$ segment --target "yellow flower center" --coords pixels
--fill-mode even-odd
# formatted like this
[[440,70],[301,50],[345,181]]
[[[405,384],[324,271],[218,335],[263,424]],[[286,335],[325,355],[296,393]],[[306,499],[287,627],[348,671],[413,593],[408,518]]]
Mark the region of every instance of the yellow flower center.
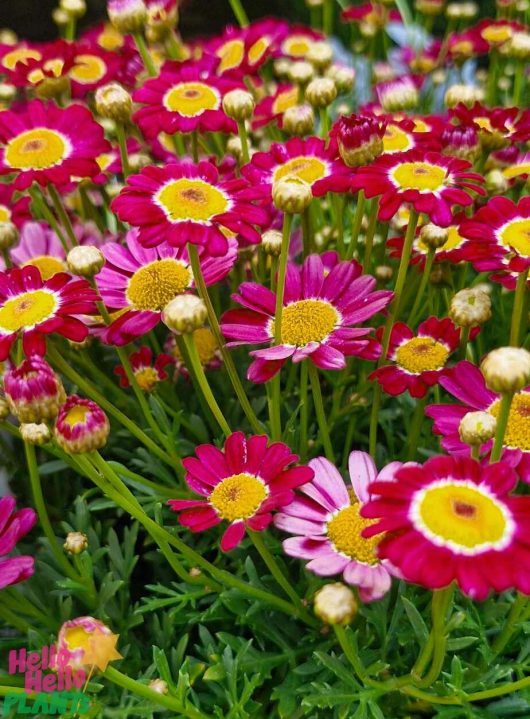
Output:
[[473,118],[473,122],[477,124],[481,129],[491,132],[493,131],[493,128],[491,122],[489,118],[484,116],[485,117],[475,117]]
[[93,635],[89,634],[83,627],[79,626],[77,627],[73,627],[65,630],[64,636],[65,642],[71,651],[82,648],[83,649],[88,649],[89,641]]
[[519,255],[530,256],[530,219],[524,219],[520,218],[511,221],[504,226],[499,232],[500,238],[503,244],[510,248],[513,248]]
[[116,30],[112,25],[106,24],[103,31],[99,35],[97,39],[98,45],[104,49],[110,51],[115,51],[121,48],[124,43],[124,36]]
[[419,374],[426,371],[432,371],[440,369],[444,366],[449,355],[449,351],[446,346],[430,337],[414,337],[400,346],[396,352],[396,363],[403,369],[412,374]]
[[402,189],[409,190],[417,190],[421,192],[435,192],[441,189],[444,185],[447,176],[447,172],[445,168],[425,162],[404,162],[392,170],[391,174],[396,185]]
[[464,480],[440,480],[415,495],[411,509],[411,517],[416,529],[429,537],[432,542],[440,546],[446,546],[459,553],[468,555],[492,549],[500,549],[509,544],[513,531],[513,521],[507,508],[485,489]]
[[159,380],[158,371],[153,367],[145,367],[135,372],[135,377],[139,387],[142,391],[147,392],[152,392],[156,386]]
[[64,61],[59,58],[51,59],[45,62],[42,68],[37,68],[29,73],[27,77],[29,82],[33,84],[37,84],[43,81],[46,77],[46,73],[51,73],[54,78],[59,78],[62,74],[64,66]]
[[[311,342],[322,342],[334,329],[339,319],[338,311],[328,301],[313,299],[295,301],[283,308],[281,323],[281,343],[302,347]],[[274,335],[274,319],[271,323],[270,331]]]
[[63,421],[71,427],[72,427],[78,424],[85,424],[87,416],[90,412],[89,408],[83,405],[76,405],[69,410],[65,417]]
[[34,266],[38,268],[41,274],[42,280],[48,280],[57,273],[65,271],[64,263],[55,257],[51,256],[38,256],[27,261],[21,266]]
[[283,114],[288,109],[296,105],[298,101],[299,93],[298,87],[297,86],[280,93],[273,103],[272,106],[272,110],[274,114]]
[[516,164],[503,170],[503,174],[507,179],[511,179],[516,177],[520,175],[530,174],[530,163],[523,163],[519,164]]
[[156,260],[142,267],[130,278],[126,293],[128,301],[134,308],[142,310],[160,311],[176,296],[186,291],[190,285],[192,277],[189,269],[180,261],[170,258]]
[[327,524],[326,533],[336,551],[353,559],[372,566],[379,562],[376,549],[381,537],[366,539],[362,536],[361,532],[377,520],[367,519],[360,516],[361,503],[355,502],[350,506],[338,511]]
[[2,60],[2,65],[9,70],[14,70],[17,63],[20,62],[27,65],[27,60],[34,60],[39,61],[42,57],[41,53],[37,50],[26,48],[17,48],[5,54]]
[[417,132],[425,133],[426,132],[430,132],[431,130],[430,126],[424,121],[419,119],[414,119],[414,131]]
[[21,329],[30,329],[52,316],[58,304],[54,295],[44,290],[34,290],[22,294],[12,299],[7,300],[0,309],[0,333],[14,333]]
[[0,222],[9,222],[11,218],[11,213],[8,207],[4,206],[5,205],[0,205]]
[[164,96],[163,103],[167,110],[178,113],[186,117],[194,117],[199,115],[208,110],[215,110],[219,108],[221,103],[220,95],[216,89],[204,83],[198,82],[184,82],[176,85],[169,89]]
[[[193,336],[194,342],[198,353],[201,364],[204,367],[208,365],[213,359],[218,349],[218,345],[214,335],[209,328],[205,328],[194,329]],[[182,361],[182,357],[177,345],[173,349],[173,355],[177,360]]]
[[209,498],[210,503],[221,518],[230,521],[250,518],[254,515],[268,495],[268,488],[262,480],[253,475],[243,473],[224,478],[213,490]]
[[306,182],[312,185],[315,182],[325,176],[327,167],[325,162],[313,156],[299,156],[292,159],[280,166],[274,171],[273,178],[274,183],[285,177],[293,175]]
[[267,49],[269,45],[270,40],[266,37],[262,37],[253,44],[248,51],[248,58],[250,63],[253,64],[257,63],[261,58]]
[[244,55],[244,44],[242,40],[238,39],[229,41],[219,48],[216,53],[220,60],[218,71],[223,72],[238,67],[242,62]]
[[45,128],[36,128],[21,133],[10,140],[6,145],[4,158],[6,163],[13,168],[26,169],[46,169],[59,164],[69,155],[70,145],[68,140],[58,132]]
[[[514,395],[509,414],[508,422],[504,437],[504,446],[521,450],[525,452],[530,452],[530,392],[524,391]],[[491,414],[498,419],[500,412],[500,400],[497,400],[486,410]]]
[[78,83],[89,84],[100,80],[106,75],[107,67],[104,61],[98,56],[90,54],[81,54],[75,57],[75,65],[70,71],[70,77]]
[[282,49],[285,53],[295,57],[305,58],[311,47],[312,43],[310,39],[303,35],[293,35],[286,39],[282,45]]
[[505,42],[512,37],[513,31],[509,25],[502,25],[498,26],[492,26],[484,29],[481,33],[482,38],[487,42],[493,44],[500,44]]
[[105,171],[110,165],[114,159],[113,155],[110,153],[102,153],[96,157],[96,161],[101,171]]
[[407,133],[396,125],[389,124],[386,129],[383,138],[383,147],[385,153],[393,153],[407,150],[413,147],[413,142],[408,133]]
[[178,222],[188,220],[206,223],[214,216],[221,214],[228,210],[230,205],[229,201],[221,190],[202,180],[181,178],[169,182],[161,188],[155,196],[155,200],[164,211],[171,222]]

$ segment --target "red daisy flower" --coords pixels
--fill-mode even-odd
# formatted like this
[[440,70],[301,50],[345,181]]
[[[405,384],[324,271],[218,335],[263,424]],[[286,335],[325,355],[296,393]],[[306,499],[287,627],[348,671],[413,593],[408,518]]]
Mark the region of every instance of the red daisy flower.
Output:
[[54,103],[45,104],[37,99],[28,104],[23,112],[5,111],[0,112],[0,140],[4,145],[0,151],[0,175],[15,174],[14,186],[18,189],[27,189],[34,181],[44,186],[50,183],[61,186],[77,178],[92,177],[98,174],[100,170],[96,160],[97,156],[109,151],[110,145],[104,138],[103,128],[95,122],[89,110],[77,104],[71,105],[65,109],[58,108]]
[[[467,261],[466,248],[470,242],[460,234],[460,223],[465,217],[463,212],[454,216],[452,222],[448,227],[444,228],[447,233],[447,241],[440,247],[435,249],[434,258],[435,263],[449,262],[455,264],[463,261]],[[425,266],[425,262],[430,248],[424,242],[421,235],[421,226],[416,230],[416,236],[413,243],[411,258],[411,264],[418,264],[421,270]],[[404,241],[404,236],[388,239],[387,245],[391,248],[390,257],[401,257]]]
[[431,589],[440,589],[455,581],[463,593],[477,600],[484,600],[491,590],[502,592],[515,587],[526,594],[530,594],[530,497],[516,497],[508,495],[515,487],[518,478],[512,468],[502,462],[484,467],[472,459],[438,456],[430,458],[423,466],[405,465],[398,469],[390,481],[375,481],[370,488],[372,496],[379,495],[364,505],[361,511],[362,516],[380,521],[364,529],[363,535],[368,538],[385,532],[378,546],[378,555],[397,567],[405,579]]
[[[153,363],[153,351],[147,346],[142,346],[139,350],[129,355],[129,358],[134,375],[140,389],[146,392],[152,392],[158,383],[167,379],[168,375],[165,369],[168,365],[175,364],[173,358],[165,353],[159,354]],[[120,378],[120,385],[125,388],[129,387],[129,381],[123,365],[116,366],[114,371]]]
[[66,273],[58,273],[46,281],[42,280],[39,270],[33,266],[21,267],[0,273],[0,362],[6,359],[13,344],[19,335],[22,337],[25,355],[29,357],[33,354],[44,355],[46,351],[45,334],[57,333],[73,341],[80,342],[86,338],[89,329],[74,315],[83,314],[96,314],[97,294],[85,279],[74,279]]
[[196,165],[188,162],[173,163],[163,167],[147,166],[139,174],[128,177],[127,185],[112,203],[112,208],[121,219],[139,228],[139,240],[145,247],[153,247],[166,241],[173,246],[181,246],[189,242],[204,246],[209,255],[218,256],[226,254],[228,247],[226,231],[240,234],[250,243],[257,244],[261,237],[252,225],[266,225],[269,215],[262,209],[254,206],[242,199],[241,191],[247,184],[242,180],[219,181],[219,172],[211,162],[203,161]]
[[424,213],[429,216],[432,222],[446,228],[452,221],[451,205],[469,206],[474,200],[466,190],[486,194],[480,184],[484,179],[476,173],[466,172],[472,165],[468,161],[446,156],[433,152],[423,152],[419,150],[411,150],[407,152],[381,156],[370,166],[358,169],[351,181],[351,187],[355,190],[363,189],[368,198],[380,195],[379,219],[386,221],[396,214],[401,204],[410,203],[418,213]]
[[16,45],[0,44],[0,65],[3,73],[11,73],[19,62],[26,63],[30,60],[41,60],[42,54],[38,46],[30,44],[25,41]]
[[441,131],[441,125],[440,121],[436,123],[431,120],[428,124],[424,119],[384,115],[379,118],[385,118],[387,123],[383,139],[383,150],[385,154],[401,153],[416,148],[426,151],[428,150],[439,151],[441,147],[438,137]]
[[185,479],[190,489],[206,498],[199,500],[169,500],[168,505],[179,514],[179,523],[195,532],[203,531],[224,521],[230,522],[221,540],[221,549],[228,552],[241,542],[247,528],[256,531],[262,531],[268,527],[273,518],[272,511],[289,504],[294,498],[293,489],[313,480],[314,471],[306,466],[288,467],[299,459],[285,444],[279,442],[269,445],[267,436],[253,436],[247,439],[242,432],[236,432],[227,437],[223,451],[211,445],[202,445],[196,448],[196,457],[184,458],[183,463],[187,471]]
[[69,72],[73,97],[77,98],[84,97],[90,92],[118,77],[122,62],[119,56],[114,53],[105,51],[95,44],[77,44],[73,65]]
[[[413,398],[421,398],[426,395],[430,387],[436,384],[445,370],[445,366],[450,356],[459,346],[460,331],[449,318],[441,320],[433,316],[420,324],[416,334],[404,323],[398,322],[393,326],[390,338],[388,360],[393,363],[376,369],[369,377],[378,381],[386,393],[396,396],[408,390]],[[378,340],[382,339],[382,327],[377,332]]]
[[294,60],[304,60],[314,43],[325,39],[324,35],[320,32],[302,25],[291,25],[288,30],[284,38],[275,53],[276,56],[284,56]]
[[254,22],[244,29],[236,28],[232,26],[227,27],[221,36],[214,38],[203,45],[204,51],[213,53],[218,59],[217,74],[228,72],[238,71],[242,76],[254,74],[269,57],[281,41],[289,33],[289,27],[286,21],[270,18]]
[[68,74],[74,63],[75,47],[72,43],[61,40],[39,45],[37,56],[24,56],[15,62],[9,75],[9,81],[17,87],[32,87],[37,88],[50,81],[54,84],[63,79],[61,87],[68,88]]

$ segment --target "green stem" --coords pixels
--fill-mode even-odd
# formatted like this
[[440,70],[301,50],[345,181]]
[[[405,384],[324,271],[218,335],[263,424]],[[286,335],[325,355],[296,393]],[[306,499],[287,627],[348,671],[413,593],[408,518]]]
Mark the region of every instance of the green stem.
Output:
[[37,210],[42,218],[45,219],[57,236],[65,252],[68,253],[69,249],[68,243],[54,215],[50,209],[39,185],[35,184],[29,188],[29,193]]
[[4,260],[6,270],[7,269],[9,269],[13,267],[13,263],[12,263],[9,250],[6,248],[4,249],[3,249],[1,253]]
[[506,622],[502,630],[496,638],[492,646],[494,657],[488,659],[490,666],[493,662],[493,659],[501,653],[507,645],[511,638],[521,615],[528,603],[528,597],[518,593],[517,597],[513,603]]
[[428,688],[435,682],[441,673],[446,653],[447,638],[445,630],[446,620],[447,613],[453,597],[454,591],[454,585],[452,584],[443,589],[434,591],[432,601],[432,627],[433,655],[431,667],[424,678],[416,681],[415,685],[421,688]]
[[275,344],[278,345],[282,343],[282,335],[281,331],[282,315],[284,296],[286,271],[288,259],[290,238],[293,216],[286,213],[283,220],[282,241],[276,292],[275,317],[274,324],[275,330],[274,334]]
[[57,215],[61,224],[65,230],[71,243],[73,248],[79,244],[69,217],[65,209],[60,196],[54,185],[51,182],[48,186],[48,190]]
[[249,24],[249,20],[247,15],[242,5],[241,0],[229,0],[229,3],[237,21],[241,28],[246,28]]
[[526,65],[523,60],[518,60],[516,63],[516,67],[515,71],[513,93],[513,105],[518,108],[521,104],[521,99],[523,95],[523,90],[525,82]]
[[461,327],[460,334],[459,355],[462,360],[466,360],[467,350],[467,346],[469,341],[470,333],[470,327]]
[[521,337],[523,333],[523,327],[525,323],[524,313],[525,299],[527,289],[527,285],[529,273],[529,267],[518,275],[514,298],[514,303],[512,315],[510,335],[510,345],[515,346],[519,346]]
[[413,306],[410,313],[407,323],[409,327],[413,327],[416,321],[416,317],[424,299],[425,291],[429,281],[432,268],[435,256],[435,248],[429,248],[422,274],[420,283]]
[[379,415],[379,411],[381,406],[382,393],[380,383],[375,383],[370,417],[369,438],[369,452],[372,457],[375,457],[377,442],[377,432]]
[[416,401],[416,405],[412,419],[411,425],[409,429],[408,438],[407,460],[410,461],[416,456],[418,440],[420,438],[422,426],[424,418],[424,411],[428,396],[427,392],[424,397]]
[[325,453],[328,460],[334,463],[334,454],[330,438],[324,407],[318,371],[314,364],[308,359],[308,368],[312,391],[315,410],[321,438]]
[[364,211],[366,202],[364,191],[362,189],[358,191],[357,200],[357,204],[352,224],[350,242],[347,250],[346,259],[351,260],[356,249],[364,215]]
[[126,181],[131,172],[127,148],[125,132],[124,125],[120,122],[116,122],[116,134],[118,141],[121,162],[122,168],[122,175]]
[[363,272],[368,274],[372,255],[374,239],[377,222],[377,215],[379,206],[379,202],[377,198],[372,199],[369,215],[368,226],[365,241],[365,250],[363,264]]
[[150,76],[154,78],[157,74],[157,71],[143,35],[142,32],[137,32],[133,34],[135,42],[145,68]]
[[308,207],[301,215],[302,236],[303,246],[303,256],[304,258],[311,254],[312,248],[312,235],[311,220],[310,211]]
[[321,136],[325,141],[328,136],[330,129],[330,120],[329,116],[328,107],[320,108],[319,114],[320,118],[320,132]]
[[96,225],[103,235],[107,228],[104,221],[98,209],[91,200],[84,185],[80,184],[78,187],[81,203],[84,209],[85,215],[91,219]]
[[245,120],[237,122],[237,124],[239,137],[241,142],[242,152],[242,161],[245,165],[249,163],[250,159],[249,149],[248,134],[246,129]]
[[507,393],[502,395],[499,417],[498,415],[494,444],[491,452],[490,463],[495,463],[499,461],[502,453],[504,437],[509,417],[510,410],[513,398],[513,393]]
[[199,154],[198,135],[198,131],[194,130],[191,134],[192,154],[193,162],[198,164],[199,158]]
[[301,364],[300,391],[300,423],[299,446],[299,454],[302,462],[305,462],[307,457],[308,431],[308,369],[307,360],[303,360]]
[[327,37],[331,36],[333,29],[333,20],[334,0],[324,0],[323,9],[323,17],[322,21],[323,25],[323,32]]

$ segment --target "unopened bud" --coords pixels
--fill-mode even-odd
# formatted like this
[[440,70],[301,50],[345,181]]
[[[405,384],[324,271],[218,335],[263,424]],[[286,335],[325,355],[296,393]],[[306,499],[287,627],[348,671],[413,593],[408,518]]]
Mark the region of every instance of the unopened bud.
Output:
[[301,213],[308,208],[313,198],[311,187],[307,182],[295,176],[287,176],[272,184],[272,198],[276,208],[287,214]]
[[282,127],[284,131],[293,136],[303,136],[309,134],[314,130],[315,118],[312,107],[308,104],[302,104],[293,106],[289,108],[284,112],[282,120]]
[[306,89],[306,99],[314,108],[324,108],[329,106],[334,101],[337,96],[337,90],[334,82],[329,78],[316,78],[309,83]]
[[508,183],[507,179],[501,170],[495,169],[487,173],[485,177],[486,182],[486,186],[488,190],[491,194],[504,194],[508,188]]
[[33,445],[40,446],[50,441],[51,437],[51,433],[47,424],[43,423],[25,423],[20,425],[20,435],[24,442]]
[[502,393],[512,393],[521,390],[530,383],[530,352],[523,348],[513,347],[503,347],[491,351],[484,359],[481,364],[481,369],[487,385],[492,391]]
[[461,103],[471,108],[476,102],[480,102],[484,100],[484,91],[480,88],[468,85],[460,84],[454,84],[448,88],[445,94],[445,103],[448,108],[452,108]]
[[109,0],[107,4],[108,15],[111,23],[120,33],[124,34],[142,32],[147,19],[147,9],[143,0]]
[[333,58],[333,50],[329,43],[322,41],[317,41],[312,43],[307,53],[306,58],[318,71],[323,71],[331,65]]
[[496,432],[497,420],[490,412],[481,411],[466,413],[459,424],[459,435],[462,442],[471,446],[480,446],[494,437]]
[[422,243],[431,249],[438,249],[447,243],[448,236],[448,230],[431,223],[429,223],[421,227],[420,236]]
[[391,280],[393,275],[393,267],[386,265],[380,265],[375,268],[374,274],[376,278],[381,282],[387,282]]
[[314,600],[314,608],[315,614],[325,622],[331,625],[347,625],[353,620],[357,613],[358,607],[353,591],[344,584],[340,582],[327,584],[316,593]]
[[101,251],[96,246],[80,245],[71,249],[67,256],[67,266],[71,273],[77,275],[87,278],[91,278],[100,272],[105,263],[105,259]]
[[277,257],[281,254],[282,240],[282,232],[272,229],[265,232],[262,237],[262,243],[263,251],[268,255],[272,256]]
[[86,5],[85,0],[60,0],[59,7],[72,18],[78,19],[85,15],[87,9]]
[[464,289],[456,293],[451,301],[449,312],[450,317],[459,327],[471,327],[481,325],[491,318],[491,301],[489,295],[475,288]]
[[88,545],[88,539],[85,533],[75,531],[77,532],[69,532],[66,537],[63,547],[66,552],[72,555],[76,555],[80,554],[87,549]]
[[207,318],[207,309],[204,301],[195,295],[185,294],[177,297],[167,304],[162,313],[162,320],[170,330],[178,334],[188,334],[203,326]]
[[304,86],[310,82],[314,75],[314,71],[313,66],[308,62],[302,61],[298,61],[291,64],[288,71],[288,75],[292,82]]
[[95,96],[96,112],[103,117],[108,118],[121,123],[129,122],[132,111],[132,99],[130,94],[123,86],[116,82],[112,82],[97,89]]
[[227,116],[239,122],[246,120],[251,118],[254,110],[255,104],[253,96],[247,91],[240,89],[235,89],[225,94],[223,98],[222,105],[224,111]]
[[15,225],[9,221],[7,222],[0,222],[0,251],[5,251],[10,249],[15,246],[18,242],[19,238],[19,234],[17,229]]
[[168,686],[166,682],[159,678],[157,678],[150,681],[148,686],[151,690],[163,695],[168,694]]
[[[353,88],[355,79],[355,70],[349,67],[340,65],[331,65],[326,71],[325,75],[333,81],[339,94],[342,94],[351,92]],[[347,113],[339,112],[339,108],[337,108],[338,115]]]

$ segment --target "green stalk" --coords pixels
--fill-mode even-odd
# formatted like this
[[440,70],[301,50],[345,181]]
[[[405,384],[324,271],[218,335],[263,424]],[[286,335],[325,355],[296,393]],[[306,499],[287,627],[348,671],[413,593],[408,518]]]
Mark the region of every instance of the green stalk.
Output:
[[142,32],[137,32],[133,34],[135,42],[145,68],[150,76],[154,77],[158,74],[152,58],[150,54],[144,37]]
[[118,140],[119,149],[122,168],[122,175],[126,181],[131,172],[127,148],[125,132],[123,124],[120,122],[116,122],[116,136]]
[[249,149],[248,134],[246,128],[245,121],[237,121],[238,132],[241,143],[242,151],[242,161],[244,165],[248,164],[250,160]]
[[229,3],[237,21],[241,28],[246,28],[249,24],[249,20],[247,15],[242,5],[241,0],[229,0]]
[[407,322],[410,327],[414,327],[417,314],[421,306],[429,280],[435,256],[435,248],[429,248],[421,278],[420,285],[417,292],[416,297]]
[[369,212],[369,221],[365,241],[365,250],[363,264],[363,272],[368,274],[372,255],[374,239],[377,222],[377,215],[379,207],[379,202],[377,198],[373,198]]
[[[528,597],[519,593],[518,592],[517,597],[513,603],[507,620],[502,630],[498,635],[493,643],[492,649],[496,658],[504,649],[506,647],[512,636],[516,626],[524,610],[528,603]],[[490,666],[493,662],[493,658],[489,658]]]
[[417,444],[421,434],[424,416],[424,411],[428,396],[427,392],[423,398],[416,400],[416,405],[409,430],[409,434],[407,446],[407,460],[410,461],[416,456],[417,448]]
[[281,344],[282,339],[281,326],[285,284],[286,271],[288,259],[290,238],[293,216],[286,213],[283,220],[282,241],[276,292],[275,317],[274,323],[275,331],[275,345]]
[[70,250],[68,243],[59,225],[55,216],[50,209],[40,186],[35,183],[29,188],[29,193],[34,203],[39,214],[50,226],[57,236],[66,254]]
[[301,364],[300,393],[300,423],[299,446],[299,454],[302,462],[305,462],[307,457],[308,431],[308,369],[307,360],[303,360]]
[[523,329],[526,321],[524,315],[525,297],[526,297],[529,268],[518,275],[514,298],[514,303],[512,315],[510,335],[510,345],[518,347],[523,333]]
[[57,215],[61,224],[65,230],[70,240],[72,248],[79,244],[69,217],[65,209],[60,196],[54,185],[51,182],[48,186],[48,190]]
[[415,682],[416,686],[429,688],[436,681],[442,670],[444,660],[446,655],[447,639],[445,629],[447,612],[452,601],[454,590],[454,585],[452,584],[443,589],[434,591],[432,601],[432,627],[433,655],[431,667],[424,678]]
[[192,155],[193,160],[194,164],[199,162],[199,153],[198,138],[198,134],[197,129],[191,132]]
[[497,425],[493,448],[491,452],[490,463],[495,463],[499,461],[502,453],[504,437],[509,417],[510,410],[514,394],[512,393],[506,393],[502,396],[499,416],[497,419]]
[[320,434],[326,457],[330,461],[334,464],[334,454],[330,438],[324,407],[318,371],[314,364],[309,360],[307,360],[310,380],[312,389],[313,399]]
[[3,249],[1,253],[4,260],[5,265],[6,269],[9,269],[13,267],[13,263],[12,263],[9,250],[6,248],[7,249]]
[[303,256],[304,258],[311,254],[312,248],[312,234],[311,221],[310,210],[308,207],[301,215],[302,236],[303,246]]
[[366,201],[364,192],[361,188],[358,193],[357,198],[357,204],[352,224],[350,242],[347,250],[346,259],[351,260],[353,256],[358,243],[359,234],[361,229]]

